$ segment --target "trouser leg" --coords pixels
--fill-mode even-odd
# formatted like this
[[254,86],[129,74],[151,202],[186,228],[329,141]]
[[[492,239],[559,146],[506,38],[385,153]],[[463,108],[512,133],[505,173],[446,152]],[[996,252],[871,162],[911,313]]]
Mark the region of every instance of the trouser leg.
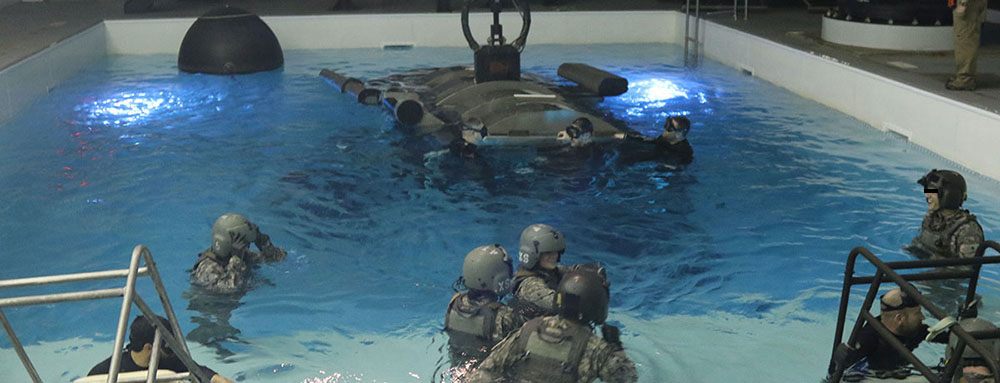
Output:
[[965,12],[961,13],[954,13],[954,44],[956,64],[956,74],[952,85],[963,86],[974,84],[980,40],[982,17],[986,7],[986,0],[968,0]]

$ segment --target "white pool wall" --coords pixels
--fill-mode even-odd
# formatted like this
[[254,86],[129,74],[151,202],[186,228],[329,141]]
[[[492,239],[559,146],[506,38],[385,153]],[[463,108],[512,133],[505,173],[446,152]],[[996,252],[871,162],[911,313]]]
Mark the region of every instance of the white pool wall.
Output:
[[[979,109],[908,85],[863,71],[832,58],[798,50],[703,19],[700,25],[700,50],[703,55],[785,88],[803,97],[825,104],[882,130],[890,131],[957,163],[996,180],[1000,180],[1000,155],[995,148],[1000,141],[1000,111]],[[149,20],[108,20],[0,72],[0,84],[7,91],[0,95],[0,121],[6,120],[78,70],[107,55],[130,54],[176,53],[186,31],[195,18]],[[387,45],[440,46],[465,46],[456,14],[395,14],[391,15],[341,15],[264,17],[286,50],[305,49],[380,48]],[[684,44],[684,14],[674,11],[624,11],[620,12],[534,12],[529,44],[546,44],[663,43]],[[491,14],[471,14],[471,24],[482,44]],[[503,20],[507,36],[514,36],[520,24],[515,15],[506,14]]]

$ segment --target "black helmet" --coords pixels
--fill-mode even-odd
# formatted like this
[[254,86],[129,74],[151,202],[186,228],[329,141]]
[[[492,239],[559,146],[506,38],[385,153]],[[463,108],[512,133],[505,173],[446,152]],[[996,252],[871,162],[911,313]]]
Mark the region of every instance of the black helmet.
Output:
[[933,169],[916,182],[923,185],[926,193],[937,193],[939,198],[939,205],[941,209],[946,209],[955,210],[960,208],[967,196],[967,188],[966,183],[962,175],[954,171]]
[[609,293],[608,286],[603,278],[596,272],[589,270],[575,270],[567,273],[563,276],[557,289],[556,303],[558,307],[560,316],[583,322],[590,322],[601,325],[606,320],[608,313]]

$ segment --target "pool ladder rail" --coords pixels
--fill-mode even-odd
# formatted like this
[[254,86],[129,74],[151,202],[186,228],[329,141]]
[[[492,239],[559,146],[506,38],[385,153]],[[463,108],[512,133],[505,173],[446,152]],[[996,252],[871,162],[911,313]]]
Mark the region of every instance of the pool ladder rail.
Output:
[[[701,12],[700,14],[701,7],[700,0],[695,0],[694,9],[694,16],[695,21],[693,37],[690,26],[690,21],[692,16],[691,7],[691,0],[687,0],[684,6],[685,18],[684,57],[684,66],[693,68],[698,66],[700,57],[698,50],[700,28]],[[733,6],[732,13],[734,21],[739,20],[739,0],[733,0]],[[748,20],[750,6],[749,5],[749,0],[743,0],[743,20]],[[716,5],[709,8],[720,9]],[[714,12],[708,12],[707,15],[711,15]],[[729,12],[720,10],[719,12]]]
[[[3,280],[0,280],[0,289],[34,286],[51,285],[62,283],[91,281],[121,278],[126,278],[124,287],[107,289],[75,291],[52,294],[0,298],[0,321],[21,361],[34,383],[43,383],[37,371],[31,362],[2,309],[8,307],[36,305],[46,305],[55,303],[123,297],[107,381],[109,383],[119,383],[119,373],[126,332],[129,325],[130,311],[133,304],[148,318],[154,318],[156,315],[142,297],[136,293],[135,288],[138,277],[147,276],[152,280],[171,328],[167,328],[158,320],[149,321],[156,329],[151,359],[145,382],[150,383],[182,379],[200,383],[209,383],[211,378],[205,375],[192,359],[174,312],[150,251],[145,245],[137,245],[133,250],[129,267],[125,269]],[[174,374],[157,380],[157,367],[161,345],[164,340],[191,373]],[[140,261],[145,265],[140,268]]]
[[[944,383],[951,382],[961,358],[952,358],[947,361],[940,375],[934,373],[909,350],[878,320],[870,312],[881,284],[885,278],[897,284],[907,295],[912,297],[926,310],[939,320],[954,319],[920,293],[909,281],[918,281],[956,279],[969,279],[964,308],[975,304],[977,286],[981,268],[985,264],[1000,264],[1000,255],[983,256],[987,248],[1000,252],[1000,244],[994,241],[984,241],[972,258],[945,259],[884,262],[864,247],[856,247],[849,254],[846,266],[834,343],[834,352],[841,344],[851,290],[854,285],[869,284],[869,288],[847,344],[854,344],[864,323],[869,323],[882,339],[903,356],[931,383]],[[949,330],[960,339],[953,354],[961,356],[967,346],[984,356],[991,371],[1000,371],[996,355],[978,340],[1000,338],[1000,330],[968,332],[958,325],[952,325]],[[874,276],[854,276],[854,267],[859,254],[878,269]],[[850,366],[842,366],[831,356],[828,382],[840,382],[845,369]],[[969,268],[949,269],[900,274],[896,270],[949,267],[950,266],[973,266]]]

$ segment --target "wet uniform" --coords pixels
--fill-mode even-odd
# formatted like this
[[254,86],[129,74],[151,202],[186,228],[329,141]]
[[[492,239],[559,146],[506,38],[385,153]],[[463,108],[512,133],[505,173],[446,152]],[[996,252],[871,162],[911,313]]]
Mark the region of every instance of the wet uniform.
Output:
[[[161,355],[159,361],[157,368],[177,372],[189,372],[188,368],[175,355]],[[119,372],[123,373],[125,372],[144,371],[148,370],[148,367],[141,367],[136,364],[128,350],[122,353]],[[104,374],[108,374],[110,369],[111,357],[97,364],[88,372],[87,376]],[[206,377],[212,377],[218,373],[207,367],[198,365]]]
[[[895,372],[909,365],[909,362],[881,337],[871,325],[866,323],[859,331],[854,347],[855,351],[849,353],[845,361],[845,365],[850,366],[862,359],[867,359],[867,371],[877,375],[885,375],[890,376]],[[909,336],[896,335],[897,339],[908,349],[912,351],[918,347],[928,334],[928,325],[922,325],[920,330]],[[938,335],[930,341],[937,343],[947,343],[949,334],[945,332]],[[881,320],[881,315],[875,319]],[[902,373],[908,375],[908,370]]]
[[[630,144],[627,141],[620,150],[621,152],[620,161],[625,164],[629,165],[641,162],[654,161],[659,161],[673,165],[686,165],[691,163],[693,159],[693,149],[687,139],[683,140],[674,144],[672,144],[662,136],[651,139],[647,139],[638,140]],[[653,147],[649,147],[651,142]]]
[[503,339],[511,332],[519,328],[525,322],[520,315],[516,315],[513,309],[498,302],[486,295],[479,295],[475,298],[469,293],[459,293],[454,296],[449,304],[444,327],[449,334],[449,341],[453,366],[472,359],[479,360],[485,357],[490,348]]
[[513,290],[514,300],[511,305],[520,313],[529,319],[541,316],[557,314],[557,309],[555,299],[557,288],[565,267],[559,266],[553,270],[546,270],[539,268],[532,270],[519,269],[514,275]]
[[970,258],[974,256],[977,249],[984,241],[983,231],[975,216],[967,210],[958,210],[953,214],[946,217],[939,211],[926,213],[919,234],[906,249],[921,258],[939,259],[956,258]]
[[198,259],[192,268],[190,278],[192,283],[218,293],[231,293],[245,289],[250,270],[264,262],[276,262],[284,259],[286,255],[285,251],[273,245],[267,235],[259,234],[256,245],[261,249],[260,253],[246,249],[234,249],[230,258],[224,261],[209,249],[199,254]]
[[480,383],[495,382],[502,378],[519,383],[589,383],[597,379],[610,383],[632,383],[638,380],[636,369],[620,347],[609,343],[594,335],[592,329],[588,326],[555,316],[532,319],[496,346],[469,379],[468,383]]

